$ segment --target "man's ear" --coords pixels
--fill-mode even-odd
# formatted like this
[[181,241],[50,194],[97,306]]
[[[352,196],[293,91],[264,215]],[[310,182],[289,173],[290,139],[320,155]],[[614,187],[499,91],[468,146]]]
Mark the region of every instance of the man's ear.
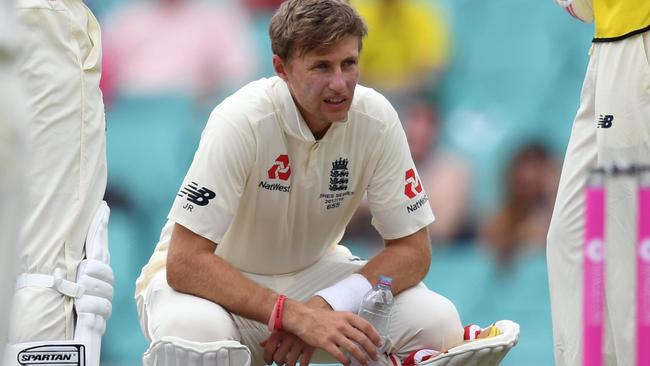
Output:
[[287,81],[287,72],[286,67],[287,69],[286,61],[281,58],[281,57],[277,55],[273,55],[272,61],[273,63],[273,67],[276,74],[277,75],[284,80]]

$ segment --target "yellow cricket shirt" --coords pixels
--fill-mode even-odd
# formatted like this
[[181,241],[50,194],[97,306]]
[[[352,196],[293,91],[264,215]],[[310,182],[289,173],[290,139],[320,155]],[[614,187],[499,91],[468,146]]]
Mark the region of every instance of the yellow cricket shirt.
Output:
[[593,42],[606,42],[619,40],[645,31],[650,30],[650,0],[594,0],[595,37]]

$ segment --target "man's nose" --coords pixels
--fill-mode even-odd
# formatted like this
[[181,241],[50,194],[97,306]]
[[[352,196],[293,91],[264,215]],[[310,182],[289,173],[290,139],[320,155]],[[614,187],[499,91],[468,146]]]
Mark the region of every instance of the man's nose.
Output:
[[335,92],[337,93],[341,93],[345,92],[346,88],[346,81],[344,73],[343,73],[340,69],[335,71],[333,75],[331,77],[329,84],[330,89]]

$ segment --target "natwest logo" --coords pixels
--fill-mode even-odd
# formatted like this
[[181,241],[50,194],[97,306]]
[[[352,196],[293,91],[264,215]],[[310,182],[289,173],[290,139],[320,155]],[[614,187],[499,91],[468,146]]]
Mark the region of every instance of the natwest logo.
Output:
[[284,181],[288,180],[291,174],[291,169],[289,163],[289,158],[287,154],[283,154],[278,156],[275,160],[275,162],[268,171],[268,179],[279,179]]
[[419,194],[422,190],[422,185],[420,181],[416,175],[414,169],[410,168],[412,169],[407,170],[405,174],[405,181],[406,183],[404,189],[405,194],[408,198],[412,199]]

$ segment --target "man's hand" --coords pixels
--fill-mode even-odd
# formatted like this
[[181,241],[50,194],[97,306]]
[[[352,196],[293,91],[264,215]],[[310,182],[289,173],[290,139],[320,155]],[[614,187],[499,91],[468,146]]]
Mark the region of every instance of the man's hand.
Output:
[[273,333],[265,341],[261,342],[261,346],[265,349],[263,358],[266,364],[270,365],[274,362],[279,365],[295,366],[296,362],[300,359],[300,365],[309,365],[312,356],[316,348],[309,345],[293,334],[282,331]]
[[264,359],[269,364],[274,361],[279,364],[295,365],[296,361],[300,358],[300,365],[308,365],[314,352],[315,348],[321,348],[330,354],[341,363],[350,364],[349,354],[366,366],[371,360],[368,355],[375,360],[379,357],[377,349],[381,344],[380,336],[370,323],[356,315],[348,312],[334,312],[322,298],[314,297],[304,304],[287,301],[285,305],[285,320],[282,324],[287,331],[274,333],[261,344],[265,348]]
[[[261,346],[265,349],[263,358],[266,364],[270,364],[275,361],[279,365],[285,364],[289,366],[294,366],[300,357],[300,365],[309,365],[315,348],[307,344],[299,338],[290,333],[282,331],[272,333],[267,339],[261,342]],[[321,297],[315,296],[304,304],[313,308],[320,308],[326,310],[331,310],[331,307]]]

